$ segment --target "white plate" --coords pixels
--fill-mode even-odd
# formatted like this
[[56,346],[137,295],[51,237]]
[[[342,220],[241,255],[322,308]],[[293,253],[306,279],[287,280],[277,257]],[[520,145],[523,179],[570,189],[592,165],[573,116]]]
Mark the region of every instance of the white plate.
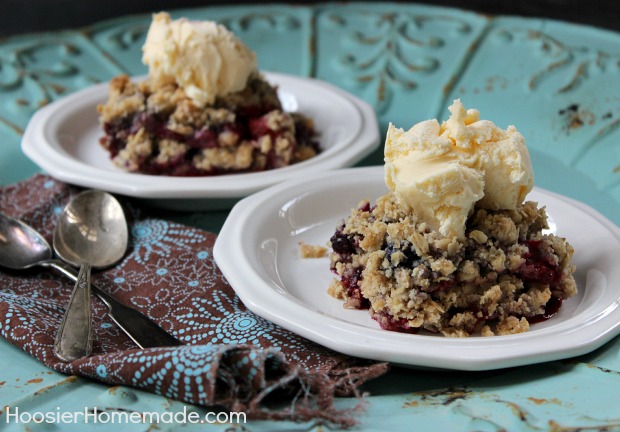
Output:
[[454,339],[431,335],[414,335],[381,330],[366,311],[343,309],[343,302],[329,296],[326,291],[333,276],[329,269],[329,259],[300,259],[297,245],[302,240],[309,244],[324,245],[333,233],[339,220],[347,216],[361,199],[368,198],[372,200],[385,193],[382,167],[343,170],[278,185],[240,201],[232,210],[215,244],[214,256],[223,273],[246,306],[255,313],[291,331],[337,351],[355,356],[415,366],[467,370],[484,370],[542,362],[584,354],[602,345],[620,332],[620,229],[590,207],[565,197],[536,188],[527,198],[546,206],[550,219],[551,230],[568,239],[575,249],[576,278],[579,294],[565,301],[559,313],[547,321],[532,325],[529,332],[515,335]]
[[257,173],[238,174],[208,177],[178,177],[145,175],[125,172],[113,165],[107,153],[97,142],[102,135],[95,106],[107,100],[109,84],[105,83],[96,85],[59,100],[37,111],[27,126],[22,142],[22,148],[25,154],[49,174],[63,181],[81,186],[101,189],[129,196],[149,199],[153,204],[172,208],[192,210],[225,207],[240,198],[280,182],[314,173],[351,166],[373,151],[380,142],[376,116],[369,104],[323,81],[274,73],[265,73],[267,80],[278,86],[278,92],[285,110],[300,112],[313,119],[323,151],[316,157],[288,167]]

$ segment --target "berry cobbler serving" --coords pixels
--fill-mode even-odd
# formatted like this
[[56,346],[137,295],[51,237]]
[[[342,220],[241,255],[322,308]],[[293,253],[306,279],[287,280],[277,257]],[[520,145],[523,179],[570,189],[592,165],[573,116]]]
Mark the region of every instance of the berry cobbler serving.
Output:
[[179,176],[199,176],[260,171],[283,167],[311,158],[320,151],[312,120],[298,113],[285,112],[277,95],[277,89],[258,72],[255,55],[236,36],[220,25],[210,21],[198,22],[185,19],[173,20],[165,12],[154,15],[143,49],[143,60],[150,68],[146,79],[135,82],[124,74],[111,80],[108,100],[98,107],[100,122],[105,134],[99,141],[109,153],[115,165],[130,172]]
[[504,131],[489,121],[480,120],[478,110],[466,110],[457,99],[450,108],[451,117],[441,124],[435,120],[420,122],[407,131],[389,125],[385,146],[385,178],[389,191],[374,202],[364,200],[339,225],[330,240],[330,268],[336,275],[328,290],[329,294],[345,301],[345,307],[367,310],[383,329],[413,333],[423,330],[452,337],[504,335],[528,331],[530,324],[550,318],[560,309],[563,301],[577,293],[571,260],[574,251],[566,239],[549,232],[545,208],[525,199],[534,182],[530,158],[522,136],[512,125]]

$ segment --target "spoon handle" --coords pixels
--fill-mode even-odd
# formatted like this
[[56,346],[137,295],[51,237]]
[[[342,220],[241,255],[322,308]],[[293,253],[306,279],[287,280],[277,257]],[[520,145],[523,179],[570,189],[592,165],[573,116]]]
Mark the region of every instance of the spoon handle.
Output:
[[70,300],[57,333],[54,345],[54,353],[62,361],[69,362],[90,355],[93,343],[92,332],[90,282],[90,277],[91,265],[88,263],[82,263]]
[[[127,336],[139,347],[144,349],[158,347],[175,346],[182,345],[179,341],[171,335],[166,332],[154,322],[137,310],[122,303],[110,296],[100,289],[95,284],[91,284],[92,293],[100,299],[108,309],[108,315]],[[74,268],[58,260],[53,259],[44,262],[43,265],[54,268],[75,281],[79,277]]]

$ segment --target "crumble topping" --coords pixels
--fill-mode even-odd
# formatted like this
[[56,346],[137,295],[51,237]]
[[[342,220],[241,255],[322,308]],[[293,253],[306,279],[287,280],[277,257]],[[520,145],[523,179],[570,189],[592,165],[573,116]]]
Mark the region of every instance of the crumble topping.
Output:
[[369,201],[363,201],[337,229],[331,240],[330,267],[337,276],[327,290],[330,295],[345,300],[345,307],[369,309],[371,316],[385,329],[409,332],[424,330],[452,337],[462,337],[478,334],[486,336],[526,332],[531,322],[536,322],[555,312],[563,300],[576,294],[576,285],[573,277],[574,267],[570,262],[573,250],[566,240],[552,234],[543,234],[542,230],[548,228],[545,210],[533,202],[526,202],[513,210],[489,210],[477,208],[467,222],[464,237],[445,237],[399,205],[396,196],[390,192],[378,199],[372,208]]
[[213,105],[204,107],[198,106],[174,82],[156,86],[150,79],[135,83],[126,74],[115,78],[110,83],[110,93],[108,101],[98,107],[101,122],[106,134],[100,141],[116,165],[128,171],[152,174],[183,175],[212,175],[225,173],[258,171],[286,166],[315,156],[320,151],[315,138],[313,121],[297,113],[292,114],[283,112],[275,88],[265,81],[261,75],[257,73],[251,76],[247,86],[240,92],[217,98]]

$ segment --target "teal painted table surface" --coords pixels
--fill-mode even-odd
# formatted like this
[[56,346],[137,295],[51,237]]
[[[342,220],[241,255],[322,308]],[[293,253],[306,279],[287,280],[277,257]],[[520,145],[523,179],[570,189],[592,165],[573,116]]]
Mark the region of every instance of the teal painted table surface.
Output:
[[[411,4],[369,3],[339,3],[310,6],[273,5],[206,8],[170,11],[173,16],[216,20],[228,26],[256,52],[261,69],[325,80],[364,99],[375,108],[382,134],[390,122],[404,129],[421,120],[448,117],[447,107],[455,97],[504,129],[513,123],[524,135],[533,159],[537,186],[574,198],[595,208],[620,225],[620,34],[556,21],[501,16],[490,17],[458,10]],[[440,430],[461,431],[620,430],[620,339],[616,338],[591,354],[561,361],[487,372],[430,371],[393,367],[391,373],[364,386],[369,395],[365,412],[359,414],[357,430]],[[151,17],[147,14],[120,18],[79,29],[11,37],[0,40],[0,184],[7,185],[27,178],[40,170],[20,151],[20,140],[30,117],[39,107],[95,83],[104,82],[121,73],[139,75],[147,72],[141,61],[141,48]],[[0,339],[0,404],[31,411],[78,410],[102,405],[141,411],[181,411],[184,404],[128,388],[113,387],[53,372],[8,343]],[[163,210],[160,216],[216,232],[226,218],[227,211],[184,213]],[[329,430],[329,426],[283,422],[250,422],[244,425],[211,425],[207,430]],[[84,430],[84,424],[39,425],[37,430]],[[361,165],[382,164],[382,148],[364,160]],[[6,425],[0,414],[0,430],[27,430],[25,425]],[[123,430],[148,430],[151,425],[123,425]],[[337,406],[344,408],[355,405],[356,400],[340,399]],[[205,425],[185,425],[182,430],[205,430]],[[110,425],[88,425],[94,430],[109,430]],[[176,430],[172,425],[158,425],[160,430]]]

